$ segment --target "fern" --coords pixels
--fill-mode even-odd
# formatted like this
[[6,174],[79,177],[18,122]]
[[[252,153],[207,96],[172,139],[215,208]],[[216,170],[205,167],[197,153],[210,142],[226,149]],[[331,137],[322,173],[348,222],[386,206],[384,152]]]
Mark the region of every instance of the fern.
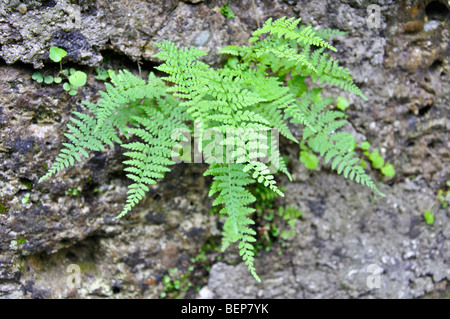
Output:
[[119,139],[110,125],[102,125],[97,130],[97,124],[94,118],[86,114],[78,112],[73,112],[75,116],[70,119],[74,125],[70,124],[66,124],[71,133],[66,133],[65,135],[69,141],[69,143],[63,143],[63,147],[55,160],[55,163],[50,168],[46,174],[40,178],[39,183],[63,169],[74,165],[75,161],[81,161],[81,156],[88,158],[89,154],[88,151],[104,151],[104,144],[112,145],[113,141],[121,143]]
[[313,45],[330,49],[334,51],[338,51],[328,43],[315,32],[311,25],[300,29],[296,29],[302,19],[295,20],[294,18],[286,19],[286,17],[283,17],[275,21],[270,18],[266,21],[263,27],[253,32],[252,36],[249,40],[250,43],[258,41],[258,37],[263,34],[268,33],[273,35],[278,38],[282,38],[282,37],[286,40],[292,40],[296,41],[299,45]]
[[122,217],[145,197],[145,193],[149,191],[148,185],[156,184],[156,180],[164,177],[165,172],[171,171],[167,166],[175,164],[171,159],[173,155],[172,150],[177,141],[172,138],[172,133],[175,129],[183,127],[188,128],[177,118],[176,113],[168,115],[155,109],[149,109],[147,112],[147,117],[132,117],[136,122],[140,124],[140,127],[130,128],[130,132],[135,136],[139,137],[142,141],[123,144],[122,147],[131,150],[123,154],[131,159],[124,161],[127,166],[124,171],[128,172],[127,177],[135,182],[129,186],[127,202],[123,210],[118,216],[118,218]]
[[212,165],[205,173],[205,175],[213,175],[214,178],[209,195],[211,196],[216,195],[216,199],[213,203],[214,206],[221,205],[225,206],[220,210],[220,214],[228,216],[224,226],[224,236],[222,248],[224,251],[229,244],[239,241],[239,246],[240,254],[248,267],[249,270],[256,280],[260,281],[254,266],[254,249],[251,243],[256,241],[255,236],[256,232],[248,226],[255,223],[248,216],[256,210],[247,206],[255,202],[255,198],[245,186],[254,183],[254,179],[246,172],[244,164],[235,164],[231,163],[224,165]]
[[101,92],[99,103],[83,102],[88,112],[75,112],[68,126],[67,140],[54,163],[41,181],[89,156],[89,151],[100,151],[117,143],[125,149],[124,171],[130,180],[127,199],[119,218],[131,211],[176,162],[175,157],[179,156],[179,143],[183,136],[173,133],[180,129],[197,134],[198,148],[194,151],[208,151],[212,154],[204,154],[204,160],[210,166],[204,174],[214,176],[209,195],[216,197],[212,205],[220,207],[220,214],[226,218],[223,230],[222,248],[226,249],[231,243],[238,243],[239,252],[252,275],[259,281],[254,262],[255,222],[252,218],[255,200],[249,188],[253,183],[278,196],[284,196],[276,182],[276,173],[281,172],[292,179],[278,146],[278,132],[292,143],[299,143],[298,138],[291,132],[290,125],[302,126],[301,143],[322,156],[338,174],[371,188],[383,196],[361,166],[353,150],[354,137],[340,129],[346,124],[345,113],[329,108],[334,99],[321,97],[319,88],[308,88],[304,79],[310,77],[317,85],[323,82],[340,87],[365,99],[363,94],[353,81],[349,71],[341,66],[326,50],[337,51],[327,40],[344,33],[333,29],[315,30],[310,26],[299,26],[300,20],[282,18],[277,20],[268,19],[262,27],[253,33],[248,46],[227,46],[219,52],[232,56],[222,68],[214,69],[199,60],[207,54],[196,48],[178,48],[174,43],[165,40],[156,44],[160,50],[156,55],[162,62],[156,69],[167,74],[160,79],[151,72],[147,81],[124,70],[111,75],[111,84],[106,84],[106,91]]
[[[338,36],[342,36],[347,34],[348,33],[340,30],[333,29],[327,28],[325,29],[320,29],[314,30],[317,36],[325,40],[331,40],[333,37]],[[301,31],[309,26],[307,26],[301,25],[299,29]]]

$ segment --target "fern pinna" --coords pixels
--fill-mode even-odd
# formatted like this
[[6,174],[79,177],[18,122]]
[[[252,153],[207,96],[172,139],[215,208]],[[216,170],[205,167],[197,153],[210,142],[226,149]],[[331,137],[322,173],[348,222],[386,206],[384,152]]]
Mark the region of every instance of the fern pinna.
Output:
[[[125,206],[118,217],[122,217],[143,199],[150,186],[163,177],[180,153],[178,143],[184,136],[173,133],[180,129],[190,132],[200,128],[198,151],[210,150],[203,154],[203,160],[210,165],[205,174],[213,177],[209,195],[215,197],[213,206],[220,206],[220,214],[226,217],[223,232],[222,249],[237,241],[240,254],[252,275],[259,281],[254,262],[255,231],[252,227],[255,198],[249,190],[250,184],[259,183],[280,196],[284,196],[278,187],[274,175],[279,171],[291,177],[279,150],[276,137],[272,134],[274,130],[295,143],[300,143],[288,128],[290,124],[303,126],[302,143],[325,158],[338,173],[369,187],[384,196],[359,164],[359,159],[353,151],[353,138],[349,133],[339,130],[347,123],[344,113],[329,107],[334,99],[321,97],[320,88],[308,88],[304,80],[309,77],[316,83],[326,82],[366,99],[351,77],[349,71],[341,66],[326,50],[337,51],[327,40],[343,33],[333,29],[315,30],[310,26],[299,26],[300,20],[282,18],[274,21],[270,19],[251,35],[249,46],[227,46],[218,53],[230,55],[224,67],[215,70],[199,60],[207,54],[196,48],[179,48],[170,41],[155,44],[161,49],[155,56],[164,62],[156,68],[168,75],[158,78],[151,72],[147,82],[125,70],[113,75],[97,104],[84,102],[91,114],[75,112],[66,135],[68,140],[43,180],[89,155],[88,151],[101,151],[108,145],[119,144],[126,150],[124,154],[128,159],[124,162],[126,175],[131,181]],[[122,144],[123,137],[129,140]]]

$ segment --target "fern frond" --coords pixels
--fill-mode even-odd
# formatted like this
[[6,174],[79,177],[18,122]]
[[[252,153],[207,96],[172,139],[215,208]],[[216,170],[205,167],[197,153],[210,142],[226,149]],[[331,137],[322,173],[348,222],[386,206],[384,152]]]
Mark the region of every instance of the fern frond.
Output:
[[169,41],[163,40],[163,43],[155,43],[161,50],[154,56],[164,61],[157,69],[169,75],[161,79],[175,84],[166,91],[172,92],[173,96],[184,100],[180,105],[184,107],[188,107],[188,112],[195,115],[197,103],[202,100],[206,92],[205,86],[207,83],[203,73],[208,72],[209,67],[205,64],[197,60],[207,54],[203,51],[196,48],[188,48],[180,49],[173,43]]
[[341,137],[333,137],[321,132],[309,140],[309,145],[313,151],[319,153],[325,157],[326,164],[332,160],[332,169],[337,171],[338,174],[344,173],[344,177],[373,189],[381,196],[385,197],[385,195],[379,191],[376,185],[371,178],[358,163],[361,162],[359,158],[355,157],[355,153],[349,150],[349,144],[345,142],[335,142],[341,140]]
[[276,129],[285,137],[293,142],[298,143],[297,139],[293,135],[285,121],[285,117],[281,110],[272,103],[260,103],[256,108],[256,112],[260,114],[271,123],[271,126]]
[[255,241],[256,232],[248,226],[255,222],[247,216],[251,214],[256,210],[247,206],[256,201],[255,197],[244,187],[254,182],[248,173],[244,171],[244,164],[237,164],[231,163],[229,164],[214,164],[206,171],[204,175],[214,175],[214,180],[211,186],[209,196],[216,195],[213,205],[225,205],[219,212],[228,217],[224,226],[225,234],[222,249],[226,248],[230,243],[239,241],[240,254],[249,270],[257,281],[260,281],[254,266],[254,249],[251,243]]
[[218,54],[226,54],[234,56],[242,56],[249,52],[250,48],[246,46],[239,46],[232,45],[221,48],[218,52]]
[[[96,104],[86,101],[82,101],[94,115],[92,116],[79,112],[73,112],[74,116],[70,119],[73,124],[66,124],[70,132],[65,134],[70,143],[63,143],[64,148],[60,152],[51,168],[48,171],[40,180],[41,181],[63,169],[74,165],[75,161],[81,161],[81,156],[89,157],[88,151],[100,151],[104,150],[104,144],[112,146],[116,143],[121,144],[116,129],[127,136],[128,132],[128,125],[132,118],[138,116],[145,114],[145,108],[155,108],[154,101],[157,98],[161,99],[165,94],[165,90],[164,83],[152,73],[150,73],[148,83],[132,74],[128,71],[124,70],[116,74],[111,72],[111,77],[113,85],[106,83],[106,92],[100,91],[102,99]],[[142,105],[141,101],[147,102]]]
[[[333,37],[338,36],[342,36],[347,34],[347,32],[336,29],[328,28],[319,28],[315,30],[316,34],[321,38],[325,40],[331,40]],[[307,27],[302,25],[300,28],[300,32],[303,28],[305,28]]]
[[[152,99],[166,95],[166,90],[164,86],[164,82],[159,79],[151,72],[149,76],[148,82],[140,78],[135,76],[130,72],[126,70],[121,70],[116,74],[111,72],[111,81],[113,85],[105,82],[106,92],[100,91],[101,99],[96,107],[90,107],[97,120],[97,125],[96,129],[99,129],[108,119],[121,130],[124,128],[123,119],[129,118],[129,110],[126,109],[140,104],[136,102],[145,99]],[[118,119],[112,119],[115,117],[121,117]]]
[[288,70],[299,68],[306,68],[310,74],[317,73],[317,71],[313,64],[309,61],[310,59],[306,54],[302,53],[299,54],[297,47],[294,48],[286,44],[279,43],[271,41],[266,41],[270,45],[264,45],[259,48],[255,48],[254,52],[256,57],[256,58],[260,59],[263,64],[266,63],[265,59],[261,59],[265,55],[269,54],[273,54],[274,57],[268,57],[268,62],[267,63],[271,68],[273,72],[276,72],[281,69],[287,70],[279,73],[287,73]]
[[[281,83],[276,79],[272,77],[266,77],[262,74],[254,70],[249,70],[241,75],[246,79],[250,85],[251,82],[253,90],[266,100],[271,105],[269,107],[273,110],[275,109],[284,110],[288,117],[292,117],[295,121],[308,127],[313,131],[315,130],[306,119],[301,109],[297,108],[297,100],[294,95],[290,93],[288,87],[281,86]],[[282,125],[278,122],[278,127],[276,126],[285,137],[297,143],[299,142],[290,134],[286,130],[287,127]],[[275,114],[270,112],[262,112],[266,114]],[[271,121],[272,124],[276,124],[276,121]]]
[[113,129],[108,125],[102,125],[97,131],[96,128],[97,124],[94,118],[86,114],[78,112],[74,112],[74,117],[69,118],[73,124],[66,124],[70,131],[71,132],[65,134],[70,143],[63,143],[63,147],[52,165],[46,174],[40,178],[39,182],[44,180],[64,169],[74,165],[76,161],[81,161],[81,156],[88,158],[89,154],[88,151],[104,151],[104,144],[113,145],[113,141],[120,143],[120,140]]
[[244,172],[247,172],[251,170],[253,171],[253,175],[252,177],[260,183],[269,188],[280,196],[284,197],[284,195],[279,189],[276,185],[276,180],[275,182],[274,177],[271,173],[269,168],[264,163],[260,162],[249,162],[243,169]]
[[295,40],[299,44],[304,46],[307,45],[315,45],[315,46],[327,48],[333,51],[337,51],[335,48],[321,38],[311,26],[304,27],[300,31],[297,27],[301,20],[292,18],[286,19],[286,17],[283,17],[274,21],[270,18],[266,21],[262,28],[256,30],[252,35],[249,42],[253,43],[259,40],[259,36],[266,33],[269,33],[279,38],[285,37],[283,38],[289,41],[290,40]]
[[345,113],[338,111],[325,109],[334,100],[331,98],[318,100],[313,103],[313,93],[309,91],[301,95],[300,107],[306,115],[307,120],[314,125],[316,132],[311,131],[308,127],[303,130],[303,139],[308,141],[308,145],[312,150],[325,158],[325,162],[328,163],[332,160],[332,170],[336,169],[338,174],[344,173],[344,177],[350,179],[374,189],[380,196],[385,196],[378,189],[370,176],[368,176],[362,167],[358,165],[360,159],[356,157],[353,151],[354,139],[352,135],[346,132],[334,132],[343,126],[348,122],[344,119]]
[[315,97],[314,98],[315,93],[312,91],[306,91],[300,98],[298,105],[308,122],[314,127],[314,131],[307,127],[303,130],[303,139],[306,140],[318,132],[322,131],[326,134],[329,134],[344,126],[348,122],[344,118],[346,117],[345,113],[335,110],[325,110],[327,106],[335,99],[331,98],[321,99],[314,101]]
[[163,178],[166,172],[171,170],[167,167],[176,163],[172,161],[172,150],[177,141],[172,138],[172,133],[174,129],[186,126],[178,119],[179,115],[173,114],[166,116],[160,111],[155,109],[147,111],[147,117],[133,117],[138,126],[129,129],[133,135],[140,138],[142,141],[128,143],[121,146],[129,150],[129,151],[123,154],[131,159],[124,161],[127,166],[124,171],[128,172],[127,177],[133,181],[129,188],[126,204],[122,211],[116,218],[121,218],[145,197],[145,193],[149,191],[148,185],[156,184],[157,180]]
[[324,52],[324,48],[318,49],[310,53],[310,47],[303,48],[301,55],[311,54],[309,59],[315,70],[315,72],[311,72],[311,68],[306,68],[302,66],[295,69],[296,72],[304,76],[311,76],[312,80],[317,83],[325,82],[329,84],[337,86],[349,92],[357,95],[361,97],[365,100],[368,100],[354,82],[349,70],[340,66],[337,60],[332,57],[327,53]]

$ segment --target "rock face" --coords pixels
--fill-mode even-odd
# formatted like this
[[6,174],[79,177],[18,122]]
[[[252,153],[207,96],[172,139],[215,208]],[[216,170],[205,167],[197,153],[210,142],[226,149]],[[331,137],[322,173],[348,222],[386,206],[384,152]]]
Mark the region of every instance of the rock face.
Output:
[[[17,7],[8,5],[8,1],[3,1],[0,11],[0,25],[2,32],[0,56],[9,64],[19,61],[32,64],[36,68],[42,68],[48,60],[48,50],[53,44],[68,51],[67,59],[83,65],[98,66],[102,61],[102,51],[111,50],[125,54],[134,61],[153,61],[157,48],[154,43],[166,38],[186,46],[195,45],[212,51],[210,62],[217,58],[214,53],[228,43],[235,42],[244,43],[252,26],[241,23],[237,20],[227,21],[220,12],[220,3],[194,5],[176,0],[138,1],[80,1],[76,4],[68,0],[35,2],[28,3],[28,10],[22,14]],[[249,8],[249,3],[244,8]],[[189,1],[195,3],[201,1]]]
[[[181,275],[182,296],[224,298],[397,297],[402,298],[419,297],[438,291],[448,291],[449,272],[450,212],[437,201],[438,189],[445,189],[450,176],[449,112],[450,106],[449,9],[447,1],[378,1],[378,7],[368,8],[372,1],[347,0],[277,1],[255,0],[257,20],[251,0],[229,1],[236,18],[226,19],[219,11],[226,1],[218,0],[200,1],[67,1],[14,1],[0,0],[0,57],[7,63],[0,65],[0,210],[0,298],[143,297],[157,298],[169,286],[163,280],[169,269],[177,268]],[[213,264],[209,273],[198,268],[206,244],[220,235],[221,222],[215,214],[209,214],[208,181],[202,175],[203,165],[176,165],[166,179],[152,189],[145,201],[123,220],[114,219],[125,201],[128,180],[122,173],[122,151],[118,148],[94,154],[86,161],[42,183],[37,183],[63,143],[65,126],[73,110],[82,108],[81,99],[95,100],[104,85],[95,79],[94,67],[126,67],[138,73],[138,68],[149,68],[156,63],[154,42],[168,39],[181,45],[201,47],[209,53],[205,61],[217,65],[225,59],[214,54],[222,47],[231,44],[245,44],[251,32],[265,19],[280,16],[301,17],[304,23],[346,31],[347,35],[334,40],[338,58],[350,71],[369,101],[365,102],[334,88],[324,91],[326,95],[345,96],[350,102],[348,127],[360,141],[367,139],[397,171],[394,178],[386,178],[376,170],[370,171],[388,197],[381,198],[333,173],[322,163],[320,171],[307,171],[298,160],[298,147],[285,142],[284,153],[289,154],[293,183],[280,179],[287,196],[275,204],[294,206],[304,211],[304,217],[296,223],[296,234],[287,247],[279,240],[257,258],[256,268],[262,280],[261,284],[254,282],[232,248],[216,262],[217,253],[211,252]],[[54,44],[68,51],[67,61],[88,74],[88,84],[75,96],[68,95],[60,85],[42,85],[30,79],[35,67],[49,73],[55,68],[48,58],[48,50]],[[434,225],[426,225],[422,214],[428,209],[435,213]],[[198,295],[193,285],[204,286]]]

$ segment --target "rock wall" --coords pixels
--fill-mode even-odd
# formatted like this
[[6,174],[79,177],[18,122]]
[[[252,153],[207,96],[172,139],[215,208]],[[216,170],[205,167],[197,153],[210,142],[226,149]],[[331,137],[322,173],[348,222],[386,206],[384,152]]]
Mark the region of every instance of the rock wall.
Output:
[[[219,12],[226,0],[192,1],[114,1],[37,1],[1,0],[0,6],[0,79],[0,298],[83,298],[87,297],[158,298],[166,286],[163,280],[169,269],[178,268],[182,284],[177,293],[185,297],[239,298],[384,297],[413,298],[441,292],[448,293],[449,267],[450,212],[437,201],[437,193],[450,178],[449,112],[450,107],[449,64],[449,4],[445,1],[356,1],[350,0],[276,1],[256,0],[256,15],[250,0],[229,1],[236,18],[227,19]],[[81,99],[96,100],[104,84],[96,80],[94,66],[125,67],[136,73],[154,66],[155,40],[168,39],[181,45],[201,47],[209,53],[205,61],[217,65],[224,61],[214,53],[227,44],[244,44],[259,21],[284,16],[301,17],[304,23],[347,31],[347,35],[334,40],[338,58],[350,71],[369,101],[365,102],[331,87],[326,94],[345,96],[350,102],[348,127],[360,141],[367,138],[396,169],[396,177],[388,179],[375,170],[370,171],[388,197],[381,198],[333,173],[321,162],[321,170],[308,171],[298,162],[298,147],[285,142],[282,150],[289,155],[294,182],[279,181],[286,189],[286,197],[275,205],[292,205],[304,211],[304,217],[296,223],[296,235],[287,245],[280,240],[258,254],[256,266],[263,283],[259,284],[252,279],[232,248],[223,255],[213,250],[220,234],[221,220],[214,214],[209,214],[208,179],[203,178],[204,165],[176,165],[166,179],[152,189],[147,199],[123,220],[114,219],[125,200],[127,180],[122,173],[122,153],[119,147],[92,155],[90,159],[42,183],[37,183],[65,140],[62,133],[72,111],[81,108]],[[70,96],[58,85],[41,85],[30,79],[36,68],[43,72],[55,67],[48,57],[48,49],[54,44],[68,51],[68,63],[88,73],[88,84],[75,96]],[[367,7],[375,2],[380,10],[380,28],[369,28]],[[70,265],[79,266],[81,285],[74,289],[68,282],[72,275]],[[433,211],[436,220],[432,226],[426,224],[422,215],[427,208]],[[379,273],[380,287],[368,284],[375,268]]]

